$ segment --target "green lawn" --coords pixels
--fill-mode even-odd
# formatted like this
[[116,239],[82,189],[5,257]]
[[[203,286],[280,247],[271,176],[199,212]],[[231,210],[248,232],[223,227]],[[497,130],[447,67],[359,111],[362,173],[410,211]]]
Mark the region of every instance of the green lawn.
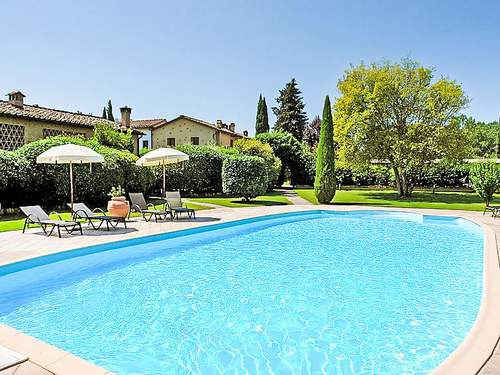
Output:
[[285,205],[292,204],[287,198],[283,196],[278,193],[270,193],[264,196],[260,196],[249,202],[245,202],[240,198],[217,197],[203,198],[189,198],[190,201],[198,202],[203,203],[209,203],[227,207],[249,207],[262,206]]
[[[435,194],[425,191],[415,191],[410,198],[403,199],[399,198],[396,192],[392,190],[338,190],[334,198],[333,204],[355,204],[394,207],[411,208],[422,208],[445,209],[476,211],[482,211],[484,208],[484,204],[480,197],[476,194],[471,192],[436,192]],[[318,204],[313,189],[296,189],[298,195],[314,204]],[[500,201],[500,195],[496,195],[495,198]]]
[[[10,231],[17,230],[22,230],[24,223],[24,217],[18,216],[2,216],[0,219],[0,232]],[[210,207],[204,206],[192,203],[188,203],[187,206],[196,210],[204,210],[212,208]],[[71,220],[71,214],[68,212],[61,212],[61,217],[65,220]],[[130,217],[135,217],[140,216],[138,213],[133,213]],[[57,215],[51,215],[51,219],[58,219]],[[161,205],[154,206],[159,209],[163,207]]]

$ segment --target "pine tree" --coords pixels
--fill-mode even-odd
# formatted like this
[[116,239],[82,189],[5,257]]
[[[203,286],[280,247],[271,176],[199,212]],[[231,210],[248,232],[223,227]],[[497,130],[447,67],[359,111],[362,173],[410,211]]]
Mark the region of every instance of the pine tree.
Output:
[[264,133],[269,132],[269,125],[268,120],[267,105],[264,98],[260,94],[257,107],[256,124],[256,134]]
[[108,100],[107,109],[107,119],[114,122],[115,121],[114,118],[112,105],[111,100]]
[[307,123],[307,116],[304,110],[305,105],[304,105],[300,90],[298,89],[296,80],[294,78],[288,83],[287,83],[284,89],[280,90],[280,95],[276,100],[279,106],[271,108],[278,119],[273,129],[288,132],[294,135],[297,139],[302,140],[305,127]]
[[334,137],[332,115],[332,111],[329,97],[326,95],[320,131],[320,138],[317,150],[316,165],[316,174],[314,184],[314,188],[316,197],[321,204],[327,204],[331,202],[334,197],[336,189],[335,170],[335,160]]
[[106,107],[103,107],[103,111],[102,116],[103,119],[107,119],[107,116]]

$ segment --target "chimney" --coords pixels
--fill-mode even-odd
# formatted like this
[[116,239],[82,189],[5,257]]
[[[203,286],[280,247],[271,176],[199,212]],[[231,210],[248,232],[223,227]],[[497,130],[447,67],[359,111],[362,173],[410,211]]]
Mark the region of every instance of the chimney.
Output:
[[129,107],[125,106],[120,108],[121,116],[121,120],[120,122],[123,127],[130,128],[131,114],[131,110],[133,110]]
[[249,131],[245,130],[244,129],[243,134],[245,137],[248,137],[248,132]]
[[221,129],[223,124],[222,121],[223,120],[218,120],[216,121],[217,127],[217,128]]
[[17,107],[18,107],[22,108],[24,103],[23,102],[25,95],[23,94],[19,91],[14,91],[7,94],[9,103]]
[[235,124],[234,122],[230,123],[229,128],[229,129],[231,132],[235,132]]

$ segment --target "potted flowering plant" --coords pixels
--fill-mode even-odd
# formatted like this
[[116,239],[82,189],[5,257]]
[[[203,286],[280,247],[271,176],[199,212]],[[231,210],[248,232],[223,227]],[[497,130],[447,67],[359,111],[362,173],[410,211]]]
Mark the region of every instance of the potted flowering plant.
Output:
[[108,195],[111,198],[108,202],[107,208],[110,216],[125,217],[128,215],[129,209],[129,204],[125,197],[125,192],[123,188],[119,185],[116,187],[112,187]]

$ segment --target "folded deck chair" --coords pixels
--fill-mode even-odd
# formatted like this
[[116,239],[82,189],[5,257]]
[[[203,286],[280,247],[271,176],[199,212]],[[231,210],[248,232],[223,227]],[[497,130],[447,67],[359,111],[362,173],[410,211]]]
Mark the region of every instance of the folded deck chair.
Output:
[[183,213],[187,213],[189,219],[195,218],[195,210],[186,206],[183,202],[179,191],[167,191],[166,196],[167,204],[169,209],[172,213],[172,217],[178,219],[179,215]]
[[[21,211],[25,214],[26,217],[23,229],[23,234],[27,227],[28,229],[30,224],[35,224],[40,226],[43,230],[45,235],[50,236],[57,227],[58,237],[61,238],[61,228],[65,229],[68,234],[71,234],[75,231],[79,231],[81,235],[83,234],[81,224],[75,221],[69,221],[63,220],[61,216],[56,212],[52,212],[49,214],[56,214],[59,218],[59,220],[52,220],[48,214],[39,206],[24,206],[20,207]],[[47,231],[47,227],[51,227],[51,231]]]
[[142,193],[129,193],[131,204],[131,208],[129,214],[129,218],[131,212],[138,212],[141,214],[145,221],[150,221],[153,215],[156,223],[160,219],[166,220],[169,215],[171,220],[173,217],[171,211],[165,209],[165,204],[163,209],[159,210],[154,208],[154,205],[151,203],[147,203]]
[[484,206],[486,207],[485,208],[483,212],[483,216],[487,211],[491,211],[492,212],[492,216],[495,217],[499,216],[500,212],[500,206],[496,205],[496,206],[487,204],[489,205]]
[[[94,230],[98,230],[105,223],[108,231],[110,230],[110,226],[116,228],[119,223],[123,223],[126,229],[126,221],[124,217],[112,216],[106,215],[104,211],[99,208],[95,208],[94,210],[90,210],[84,203],[74,203],[72,211],[73,213],[73,220],[83,219],[91,225]],[[96,225],[95,221],[98,221],[98,225]],[[70,202],[67,206],[71,207]]]

